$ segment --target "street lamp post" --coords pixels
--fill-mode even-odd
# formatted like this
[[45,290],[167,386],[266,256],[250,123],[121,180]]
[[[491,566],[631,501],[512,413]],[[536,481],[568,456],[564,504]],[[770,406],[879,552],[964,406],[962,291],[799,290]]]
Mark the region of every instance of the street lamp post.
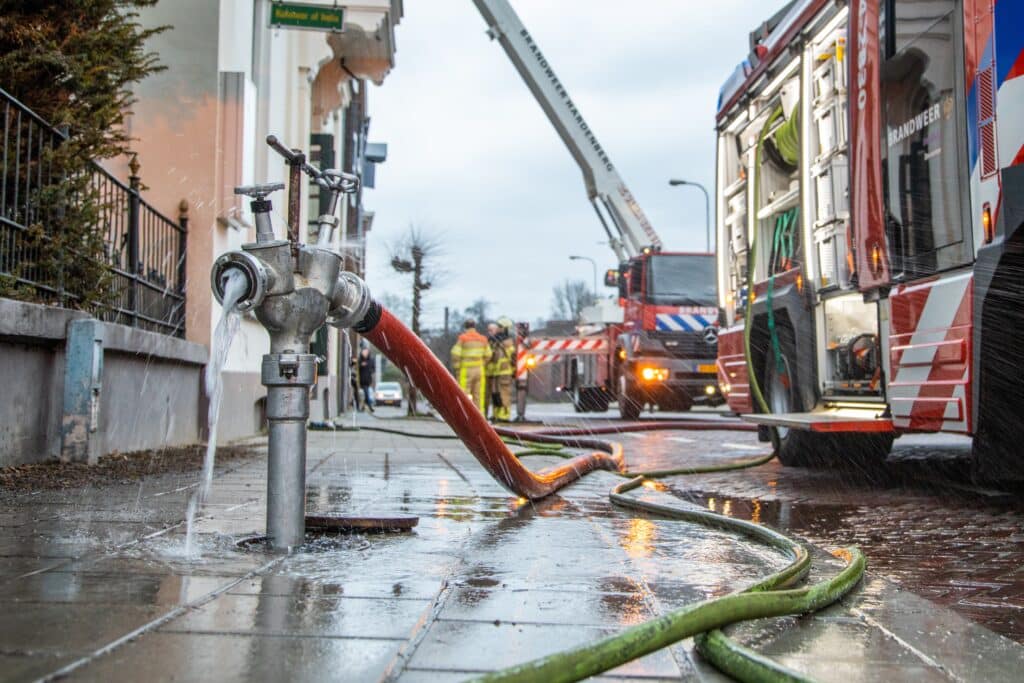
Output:
[[710,201],[708,192],[702,184],[695,182],[679,179],[669,179],[669,186],[693,186],[698,188],[704,193],[706,206],[706,250],[711,253],[711,234],[710,211]]
[[570,255],[569,260],[585,260],[591,263],[593,271],[593,284],[594,298],[596,302],[598,297],[597,282],[597,266],[595,260],[588,257],[576,255]]

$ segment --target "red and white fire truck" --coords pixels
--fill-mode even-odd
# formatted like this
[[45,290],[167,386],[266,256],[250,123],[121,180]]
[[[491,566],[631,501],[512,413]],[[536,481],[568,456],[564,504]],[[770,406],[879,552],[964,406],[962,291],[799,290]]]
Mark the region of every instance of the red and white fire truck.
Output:
[[976,473],[986,478],[1020,478],[1024,472],[1024,382],[1016,353],[1024,325],[1024,3],[1010,0],[850,0],[796,0],[751,35],[751,54],[722,89],[717,120],[718,279],[725,324],[719,335],[718,380],[731,410],[778,430],[780,459],[791,466],[837,457],[886,454],[894,437],[909,432],[948,432],[973,435]]
[[588,195],[618,261],[606,283],[619,288],[619,304],[614,316],[594,321],[605,325],[598,335],[604,339],[604,352],[580,351],[589,342],[586,338],[530,340],[537,352],[523,357],[537,361],[548,357],[578,356],[569,369],[588,371],[570,373],[566,389],[578,409],[603,411],[616,399],[623,418],[636,419],[645,403],[671,410],[686,410],[696,402],[722,402],[717,390],[715,364],[718,316],[713,253],[663,253],[661,240],[537,44],[506,0],[474,0],[493,38],[497,39],[580,167]]
[[718,309],[713,305],[716,292],[707,284],[714,279],[714,260],[709,254],[645,252],[623,264],[623,270],[607,280],[619,287],[619,323],[600,311],[612,307],[599,305],[585,309],[575,337],[524,337],[520,340],[517,376],[522,382],[534,367],[565,358],[561,388],[579,412],[605,412],[612,400],[617,401],[621,417],[635,420],[645,405],[657,406],[662,411],[687,411],[696,404],[719,405],[724,401],[717,389],[715,357],[718,333]]

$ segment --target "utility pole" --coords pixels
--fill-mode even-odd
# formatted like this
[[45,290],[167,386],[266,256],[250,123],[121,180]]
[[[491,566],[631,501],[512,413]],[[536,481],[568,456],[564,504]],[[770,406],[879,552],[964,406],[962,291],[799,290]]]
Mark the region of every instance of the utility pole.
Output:
[[[412,260],[396,256],[392,259],[391,264],[394,270],[401,273],[413,273],[411,328],[414,334],[421,337],[420,321],[422,292],[430,288],[432,283],[423,279],[423,262],[425,254],[423,247],[419,244],[414,243],[409,251]],[[410,383],[409,392],[409,402],[408,415],[417,416],[417,391]],[[447,307],[446,309],[446,328],[447,326]]]
[[423,269],[423,251],[418,245],[414,245],[411,250],[413,262],[413,279],[412,314],[411,324],[413,332],[420,337],[421,291],[430,285],[425,285],[422,279]]

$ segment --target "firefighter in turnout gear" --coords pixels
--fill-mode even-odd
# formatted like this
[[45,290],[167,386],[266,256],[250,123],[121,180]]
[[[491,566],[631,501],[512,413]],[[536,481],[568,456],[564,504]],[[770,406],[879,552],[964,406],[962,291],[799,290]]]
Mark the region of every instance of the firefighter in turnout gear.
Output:
[[464,322],[464,330],[451,350],[451,364],[462,389],[486,416],[486,397],[485,364],[490,356],[490,347],[487,338],[475,330],[475,320],[469,319]]
[[516,356],[515,340],[511,330],[513,323],[506,316],[488,326],[488,340],[490,347],[490,356],[487,366],[487,387],[490,394],[492,406],[492,416],[495,421],[508,422],[511,418],[512,390]]

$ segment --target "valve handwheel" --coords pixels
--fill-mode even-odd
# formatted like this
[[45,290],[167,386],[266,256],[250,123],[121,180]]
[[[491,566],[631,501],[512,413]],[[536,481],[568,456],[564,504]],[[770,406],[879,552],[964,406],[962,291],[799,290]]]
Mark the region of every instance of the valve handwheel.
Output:
[[260,184],[245,186],[234,187],[234,194],[239,195],[243,195],[251,197],[256,200],[263,200],[271,193],[285,188],[284,183],[280,182],[274,183]]

